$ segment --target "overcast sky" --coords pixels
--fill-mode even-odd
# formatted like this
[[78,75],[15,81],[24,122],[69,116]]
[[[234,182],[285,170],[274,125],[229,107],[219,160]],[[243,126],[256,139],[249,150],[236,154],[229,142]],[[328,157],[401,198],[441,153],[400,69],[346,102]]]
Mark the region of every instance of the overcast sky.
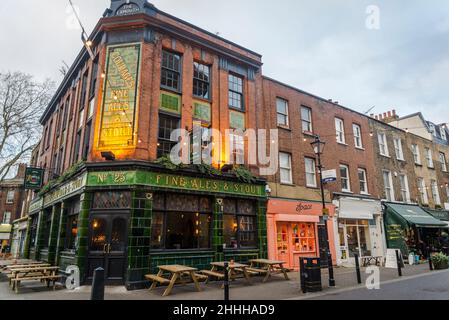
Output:
[[[449,2],[445,0],[385,0],[381,1],[349,0],[239,0],[153,0],[153,4],[162,10],[212,32],[219,32],[221,36],[257,52],[263,55],[265,75],[328,99],[333,99],[350,108],[363,112],[375,105],[374,113],[381,113],[395,108],[401,116],[419,111],[428,119],[440,123],[449,121]],[[64,60],[70,66],[81,48],[80,31],[74,27],[67,0],[24,0],[4,1],[0,2],[0,71],[19,70],[32,74],[41,79],[48,77],[55,79],[58,84],[63,79],[58,70]],[[72,0],[78,7],[86,29],[90,32],[109,4],[110,0]],[[380,14],[379,29],[372,29],[377,23],[366,25],[375,15],[366,14],[369,5],[376,5]]]

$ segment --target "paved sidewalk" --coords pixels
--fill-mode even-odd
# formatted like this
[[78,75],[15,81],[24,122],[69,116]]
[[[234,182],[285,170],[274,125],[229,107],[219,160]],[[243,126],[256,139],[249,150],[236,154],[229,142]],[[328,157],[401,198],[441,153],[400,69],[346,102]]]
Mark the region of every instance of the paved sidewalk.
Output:
[[[302,299],[308,297],[301,292],[298,271],[289,273],[290,281],[285,281],[282,275],[276,275],[263,285],[261,277],[255,277],[251,279],[252,285],[247,285],[242,279],[231,283],[230,296],[232,300],[269,300]],[[175,286],[171,296],[165,298],[161,296],[165,288],[158,288],[151,292],[147,290],[127,291],[123,286],[106,288],[105,299],[112,300],[223,300],[223,292],[220,282],[212,282],[206,285],[201,283],[202,292],[197,292],[192,284],[184,286]],[[7,279],[4,275],[0,275],[0,300],[88,300],[90,296],[91,286],[84,286],[72,291],[60,288],[52,292],[40,283],[27,282],[21,285],[20,293],[16,294],[9,288]],[[326,269],[322,271],[323,293],[358,286],[354,268],[334,268],[336,288],[328,288],[328,274]],[[403,278],[429,273],[428,264],[414,266],[407,266],[403,271]],[[381,282],[399,279],[397,269],[390,269],[380,268]],[[367,277],[362,267],[362,283],[364,284]]]

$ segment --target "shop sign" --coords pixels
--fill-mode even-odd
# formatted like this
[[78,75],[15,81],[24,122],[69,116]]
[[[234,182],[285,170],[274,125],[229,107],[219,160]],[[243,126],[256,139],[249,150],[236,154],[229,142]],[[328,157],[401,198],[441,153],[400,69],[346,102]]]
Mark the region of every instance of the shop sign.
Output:
[[205,121],[206,122],[211,122],[211,108],[210,104],[195,102],[194,103],[194,115],[193,113],[194,118]]
[[119,8],[116,12],[116,15],[119,16],[123,16],[135,14],[140,12],[140,8],[137,4],[131,3],[127,3],[129,4],[125,4]]
[[29,207],[29,213],[31,213],[37,211],[41,209],[43,205],[43,198],[39,198],[32,201]]
[[307,214],[307,212],[313,209],[313,205],[309,203],[303,203],[301,202],[297,205],[296,210],[297,212],[301,214]]
[[43,181],[44,171],[44,169],[28,167],[25,172],[25,179],[24,188],[28,190],[37,190],[41,189]]
[[242,113],[234,111],[230,111],[230,127],[234,129],[246,130],[245,121],[245,115]]
[[43,200],[44,206],[45,206],[62,199],[82,189],[86,184],[87,179],[87,175],[86,173],[72,181],[69,182],[60,187],[55,190],[44,196],[44,202]]
[[122,186],[135,184],[156,187],[169,188],[187,190],[211,192],[235,194],[254,196],[265,196],[265,186],[241,183],[237,183],[219,180],[180,176],[153,172],[131,171],[126,171],[122,172],[116,171],[110,172],[93,172],[89,173],[87,185],[91,187],[118,185]]
[[105,81],[100,131],[99,148],[104,150],[108,149],[134,147],[136,142],[134,133],[136,132],[136,113],[139,90],[139,76],[140,56],[141,48],[140,44],[132,44],[134,45],[116,46],[109,46],[107,56],[107,68]]

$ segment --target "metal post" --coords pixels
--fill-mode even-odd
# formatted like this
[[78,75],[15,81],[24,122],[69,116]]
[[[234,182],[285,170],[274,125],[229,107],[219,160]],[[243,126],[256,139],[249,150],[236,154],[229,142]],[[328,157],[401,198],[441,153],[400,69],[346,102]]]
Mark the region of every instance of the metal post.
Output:
[[228,262],[225,262],[224,265],[224,299],[225,301],[229,301],[229,272],[228,270],[229,266]]
[[430,271],[433,271],[434,269],[432,261],[431,251],[429,247],[428,249],[428,259]]
[[96,268],[94,272],[92,287],[91,292],[91,300],[104,300],[105,282],[105,278],[104,269],[102,268]]
[[[329,286],[334,288],[335,284],[334,274],[333,270],[332,255],[330,251],[330,245],[328,233],[328,220],[325,220],[325,237],[327,245],[326,249],[327,249],[328,262],[329,282]],[[325,211],[326,207],[324,191],[323,178],[322,172],[323,166],[322,166],[320,153],[318,151],[317,155],[318,161],[318,166],[320,178],[320,185],[322,201],[323,214],[323,216]],[[319,140],[319,138],[317,135],[316,139]]]
[[358,284],[361,284],[362,283],[360,269],[359,258],[358,254],[355,254],[355,257],[356,271]]
[[397,264],[398,272],[399,277],[402,277],[402,270],[400,262],[400,259],[399,250],[395,250],[397,260]]

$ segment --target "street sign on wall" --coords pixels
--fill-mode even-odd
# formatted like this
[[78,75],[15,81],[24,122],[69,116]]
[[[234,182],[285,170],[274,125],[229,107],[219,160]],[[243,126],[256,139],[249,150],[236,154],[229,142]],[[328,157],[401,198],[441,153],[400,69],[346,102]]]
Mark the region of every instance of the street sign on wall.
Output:
[[25,189],[32,190],[37,190],[41,189],[43,181],[44,171],[44,169],[30,167],[26,169],[24,185]]
[[336,169],[331,170],[323,171],[322,174],[323,183],[326,183],[333,182],[337,181],[337,173]]

